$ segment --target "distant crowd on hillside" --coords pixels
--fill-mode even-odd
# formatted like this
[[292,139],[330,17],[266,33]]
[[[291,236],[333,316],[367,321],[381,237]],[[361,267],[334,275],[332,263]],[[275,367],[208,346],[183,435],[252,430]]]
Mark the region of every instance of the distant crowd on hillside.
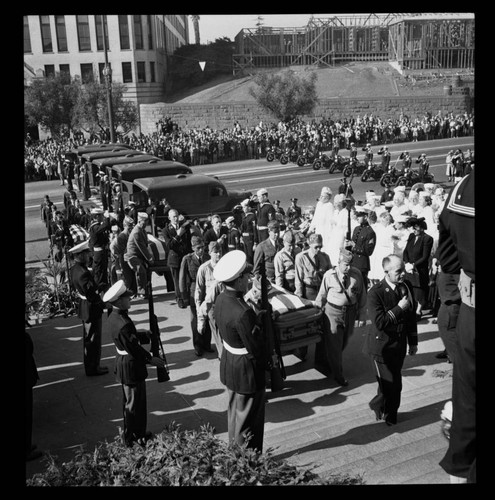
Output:
[[[182,128],[169,117],[160,120],[156,123],[157,131],[150,134],[140,134],[118,135],[118,141],[129,145],[133,148],[166,159],[173,159],[189,166],[264,158],[269,148],[293,149],[301,153],[305,150],[316,154],[321,151],[329,151],[335,148],[349,149],[351,141],[357,146],[406,142],[440,139],[474,135],[474,113],[434,113],[426,112],[423,117],[411,118],[401,113],[397,118],[383,119],[372,114],[335,120],[328,119],[305,121],[297,119],[286,122],[266,124],[262,122],[253,127],[241,127],[237,121],[232,128],[217,130],[210,128]],[[63,185],[64,171],[63,153],[84,144],[108,142],[109,134],[94,134],[87,138],[80,132],[72,136],[56,140],[51,138],[41,141],[31,139],[28,134],[25,139],[25,181],[60,179]]]

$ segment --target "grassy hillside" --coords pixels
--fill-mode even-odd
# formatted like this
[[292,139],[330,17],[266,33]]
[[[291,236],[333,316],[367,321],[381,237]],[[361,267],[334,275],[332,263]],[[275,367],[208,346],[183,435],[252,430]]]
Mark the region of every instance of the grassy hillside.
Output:
[[[451,77],[438,75],[435,79],[419,73],[414,78],[402,76],[386,62],[378,62],[358,63],[352,62],[333,68],[321,68],[315,69],[318,77],[316,85],[319,97],[324,99],[341,98],[400,96],[435,96],[443,94],[445,85],[451,84]],[[210,102],[254,102],[254,98],[249,94],[249,88],[254,85],[252,77],[248,76],[242,78],[226,77],[220,78],[204,86],[182,93],[177,93],[169,98],[167,102],[187,103]],[[463,75],[463,84],[474,84],[474,76]],[[300,72],[308,71],[299,67],[293,67],[293,71]]]

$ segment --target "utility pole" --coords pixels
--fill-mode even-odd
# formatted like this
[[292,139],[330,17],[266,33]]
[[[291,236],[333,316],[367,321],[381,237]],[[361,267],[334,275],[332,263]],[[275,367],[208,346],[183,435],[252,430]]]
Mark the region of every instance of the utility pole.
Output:
[[115,142],[115,137],[113,121],[113,115],[112,92],[111,88],[112,78],[111,80],[112,73],[111,69],[108,63],[108,51],[106,43],[106,39],[105,16],[101,14],[103,37],[103,43],[105,62],[105,66],[103,70],[103,74],[105,78],[107,95],[107,102],[109,123],[110,135],[110,142],[113,143]]

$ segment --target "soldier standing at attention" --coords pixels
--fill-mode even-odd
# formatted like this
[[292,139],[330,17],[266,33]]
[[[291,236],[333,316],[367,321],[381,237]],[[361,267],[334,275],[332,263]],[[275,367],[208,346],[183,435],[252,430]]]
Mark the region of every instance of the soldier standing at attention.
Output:
[[358,320],[358,327],[364,326],[366,314],[366,291],[360,271],[356,268],[351,266],[352,253],[347,250],[341,250],[337,266],[329,270],[324,274],[322,283],[315,301],[316,306],[321,308],[325,312],[323,320],[324,335],[322,341],[326,360],[337,383],[342,386],[347,386],[348,382],[343,373],[342,354],[354,329],[355,321]]
[[244,199],[241,204],[244,213],[240,228],[240,229],[244,251],[246,254],[248,263],[252,265],[253,264],[254,250],[254,246],[257,241],[256,216],[253,212],[249,199]]
[[108,326],[118,354],[115,359],[115,374],[118,382],[122,384],[123,402],[124,432],[124,441],[127,446],[131,446],[136,442],[143,444],[152,437],[151,433],[146,431],[147,423],[146,379],[148,375],[146,363],[162,368],[166,366],[164,360],[155,356],[141,346],[135,325],[128,314],[132,292],[127,289],[123,280],[119,280],[103,295],[103,301],[112,304],[112,311],[108,319]]
[[358,226],[354,228],[351,241],[345,241],[344,248],[350,247],[353,255],[352,265],[360,270],[362,274],[364,283],[366,290],[368,287],[368,273],[370,269],[370,257],[374,250],[376,243],[376,234],[369,224],[368,219],[368,214],[367,209],[362,206],[356,205],[355,210]]
[[104,304],[98,292],[98,288],[92,274],[88,268],[90,266],[92,258],[88,243],[88,239],[84,242],[74,246],[69,251],[74,258],[75,263],[70,270],[70,278],[73,286],[79,298],[78,307],[78,317],[82,320],[83,330],[84,368],[87,376],[102,375],[108,373],[108,368],[100,366],[101,352],[102,320],[102,315],[104,308]]
[[254,263],[253,272],[255,276],[259,276],[261,262],[264,262],[266,271],[266,277],[271,283],[275,283],[275,274],[274,259],[276,254],[282,247],[282,243],[279,236],[280,232],[279,222],[275,220],[271,220],[268,224],[268,237],[263,241],[261,241],[255,250],[254,257]]
[[108,269],[109,252],[110,234],[112,222],[108,213],[104,214],[103,210],[99,208],[93,208],[91,211],[92,222],[88,229],[89,235],[89,247],[93,254],[93,271],[94,279],[99,291],[103,291],[107,289],[110,283]]
[[222,257],[214,269],[213,276],[217,282],[223,283],[224,290],[217,296],[214,315],[224,347],[220,361],[220,380],[228,389],[228,427],[229,441],[243,445],[251,434],[247,446],[262,453],[265,416],[265,381],[266,359],[264,333],[259,326],[261,321],[253,310],[245,301],[243,297],[247,290],[250,267],[247,263],[246,256],[243,251],[235,250]]
[[262,242],[268,238],[268,222],[272,220],[276,220],[276,216],[275,209],[268,199],[268,191],[264,188],[257,191],[257,196],[259,200],[259,205],[257,215],[258,242]]

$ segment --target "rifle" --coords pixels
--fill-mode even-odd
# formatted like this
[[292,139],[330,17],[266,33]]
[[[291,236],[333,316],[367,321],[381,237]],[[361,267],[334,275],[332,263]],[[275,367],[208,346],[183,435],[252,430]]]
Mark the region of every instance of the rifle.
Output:
[[273,326],[272,309],[268,299],[268,293],[265,263],[262,259],[260,266],[261,290],[261,306],[265,313],[263,316],[263,325],[266,338],[266,342],[269,359],[268,365],[270,369],[271,392],[276,392],[282,390],[284,385],[284,381],[286,377],[285,369],[280,349],[279,339]]
[[[349,181],[346,186],[346,199],[345,197],[346,204],[346,208],[348,212],[347,228],[346,239],[350,242],[352,237],[351,228],[351,205],[352,199],[350,195],[349,194],[349,186],[351,185],[354,175],[354,171],[351,176]],[[345,249],[353,248],[350,246]]]
[[153,356],[162,358],[165,362],[165,367],[156,367],[157,373],[157,378],[158,382],[165,382],[170,380],[170,378],[165,354],[161,340],[157,317],[154,312],[154,306],[152,290],[151,275],[151,271],[148,267],[147,272],[147,285],[146,285],[148,296],[149,314],[150,334],[150,342],[151,346],[150,350]]

